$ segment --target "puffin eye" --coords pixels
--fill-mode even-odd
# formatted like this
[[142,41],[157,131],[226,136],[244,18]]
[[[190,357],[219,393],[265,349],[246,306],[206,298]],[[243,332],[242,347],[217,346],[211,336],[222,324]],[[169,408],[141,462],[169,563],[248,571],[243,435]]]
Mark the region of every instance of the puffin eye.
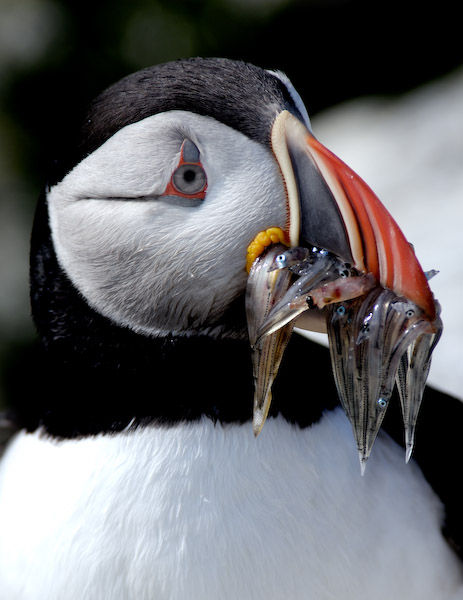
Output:
[[181,194],[188,195],[194,195],[204,191],[206,184],[206,175],[201,165],[197,164],[184,163],[177,167],[172,176],[172,183],[175,190]]
[[179,162],[163,195],[175,203],[187,206],[198,206],[205,197],[207,185],[207,177],[200,160],[200,152],[196,145],[190,140],[186,139],[182,145],[180,158]]

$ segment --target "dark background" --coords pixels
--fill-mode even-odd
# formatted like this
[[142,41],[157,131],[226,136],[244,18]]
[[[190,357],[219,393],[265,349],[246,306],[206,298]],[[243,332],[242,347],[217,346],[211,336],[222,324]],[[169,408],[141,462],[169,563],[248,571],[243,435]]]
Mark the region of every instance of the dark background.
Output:
[[5,383],[11,365],[19,361],[33,338],[28,306],[27,271],[28,240],[35,202],[45,178],[46,166],[56,143],[67,131],[83,106],[102,89],[124,75],[149,65],[188,56],[223,56],[250,61],[263,67],[284,70],[301,94],[312,116],[327,108],[352,98],[375,95],[394,97],[450,73],[461,65],[461,18],[456,0],[425,3],[408,0],[383,2],[355,0],[176,0],[155,2],[147,0],[0,0],[0,406],[6,402]]

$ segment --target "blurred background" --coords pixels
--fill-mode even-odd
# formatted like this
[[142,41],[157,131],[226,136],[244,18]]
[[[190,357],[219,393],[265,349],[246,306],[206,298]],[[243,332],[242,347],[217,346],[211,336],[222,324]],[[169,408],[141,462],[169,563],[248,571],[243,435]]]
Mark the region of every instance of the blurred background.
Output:
[[427,3],[399,0],[376,2],[365,0],[91,0],[0,0],[0,408],[7,405],[12,366],[20,364],[34,340],[28,300],[28,245],[35,203],[45,179],[47,165],[54,147],[87,102],[109,84],[131,72],[153,64],[189,56],[222,56],[247,60],[265,68],[284,70],[306,102],[316,136],[350,165],[370,184],[397,220],[414,246],[424,269],[441,270],[431,284],[443,307],[445,334],[436,351],[430,378],[432,384],[461,398],[463,393],[463,312],[460,307],[463,289],[463,88],[461,25],[458,3],[451,0]]

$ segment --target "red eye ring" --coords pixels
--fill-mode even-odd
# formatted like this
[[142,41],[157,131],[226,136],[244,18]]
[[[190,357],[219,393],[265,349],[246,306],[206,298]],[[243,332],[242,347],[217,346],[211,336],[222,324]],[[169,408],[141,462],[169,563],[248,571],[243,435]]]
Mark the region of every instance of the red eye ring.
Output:
[[[185,140],[182,145],[179,163],[174,171],[163,195],[168,196],[178,196],[186,198],[199,199],[204,199],[206,194],[207,186],[207,179],[205,171],[199,159],[200,154],[196,146],[189,140]],[[197,162],[190,159],[198,158]]]

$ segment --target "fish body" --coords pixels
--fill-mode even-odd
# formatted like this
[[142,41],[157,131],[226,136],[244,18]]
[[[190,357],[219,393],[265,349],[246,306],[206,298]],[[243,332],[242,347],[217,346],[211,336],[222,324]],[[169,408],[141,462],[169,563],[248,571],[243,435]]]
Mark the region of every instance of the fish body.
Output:
[[254,411],[255,434],[261,431],[271,402],[271,387],[296,320],[303,312],[323,309],[325,316],[333,371],[341,403],[351,423],[359,454],[362,474],[390,402],[396,383],[399,391],[405,430],[407,462],[412,454],[415,427],[433,351],[441,335],[440,307],[436,301],[435,318],[431,321],[427,312],[413,301],[385,287],[370,273],[362,273],[332,253],[320,248],[285,247],[280,244],[271,246],[255,262],[249,276],[247,291],[247,315],[250,340],[253,347],[253,359],[256,388]]

